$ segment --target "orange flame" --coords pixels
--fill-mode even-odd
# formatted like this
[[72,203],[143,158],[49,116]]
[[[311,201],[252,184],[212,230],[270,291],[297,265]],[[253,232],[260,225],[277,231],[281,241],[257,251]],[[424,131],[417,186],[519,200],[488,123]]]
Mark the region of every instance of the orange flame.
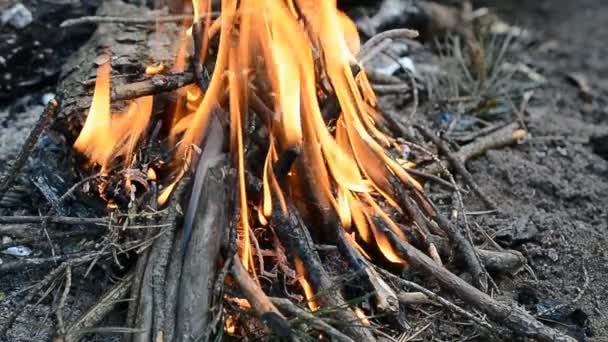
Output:
[[[370,248],[380,252],[388,261],[400,265],[406,263],[394,250],[385,234],[387,228],[404,240],[405,236],[393,219],[404,212],[395,198],[394,179],[420,192],[423,188],[407,171],[413,164],[392,159],[386,150],[396,145],[396,141],[376,127],[383,120],[376,104],[376,97],[364,72],[353,73],[352,66],[360,68],[355,57],[361,46],[355,24],[338,9],[335,0],[222,0],[221,16],[212,23],[210,14],[212,0],[193,0],[194,20],[201,28],[200,62],[204,62],[209,50],[211,37],[219,33],[215,64],[207,89],[200,89],[196,83],[177,90],[172,104],[154,112],[163,123],[164,138],[173,152],[173,160],[165,162],[170,171],[147,169],[162,188],[157,202],[164,205],[194,159],[193,153],[204,139],[211,117],[219,107],[229,112],[224,119],[230,123],[230,150],[237,173],[240,211],[239,228],[239,254],[246,269],[256,273],[251,245],[249,207],[245,178],[247,138],[253,99],[269,106],[263,119],[268,135],[268,148],[260,177],[263,181],[262,200],[256,207],[258,219],[263,224],[267,224],[274,210],[287,211],[288,200],[296,200],[304,184],[310,187],[322,215],[337,219],[348,232],[351,243],[365,255]],[[94,95],[87,119],[74,147],[105,170],[120,157],[126,168],[134,165],[138,145],[150,126],[154,101],[152,95],[130,101],[122,113],[110,113],[110,65],[109,60],[99,66]],[[329,125],[323,115],[320,100],[330,87],[339,102],[341,112]],[[171,71],[180,72],[185,71],[189,42],[188,31],[185,27],[178,41],[178,53]],[[296,167],[279,176],[273,167],[287,149],[299,152]],[[296,261],[296,267],[302,269],[300,282],[308,296],[313,296],[312,289],[304,277],[301,261]],[[161,73],[160,67],[148,67],[148,74]]]
[[314,299],[315,294],[312,286],[306,278],[306,273],[304,265],[302,261],[299,257],[295,257],[295,266],[298,277],[298,280],[303,290],[306,297],[309,308],[313,311],[317,310],[319,307],[317,303]]

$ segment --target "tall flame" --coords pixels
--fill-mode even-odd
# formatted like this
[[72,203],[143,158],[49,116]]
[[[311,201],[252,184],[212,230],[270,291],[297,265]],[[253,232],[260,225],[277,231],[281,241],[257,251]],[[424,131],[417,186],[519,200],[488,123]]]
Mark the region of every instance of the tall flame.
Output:
[[[355,24],[338,9],[335,0],[221,0],[221,17],[211,21],[211,0],[193,0],[195,31],[201,49],[199,63],[205,62],[213,37],[219,35],[214,66],[207,89],[201,89],[198,84],[188,85],[175,91],[175,101],[157,114],[163,123],[169,148],[174,151],[173,160],[163,164],[172,166],[171,176],[164,176],[167,172],[154,173],[154,180],[165,185],[158,198],[160,205],[166,203],[171,192],[196,157],[194,152],[204,139],[211,117],[220,107],[228,112],[230,150],[237,173],[240,212],[239,227],[239,253],[246,269],[256,272],[251,246],[249,200],[246,190],[246,166],[247,129],[254,102],[270,108],[260,115],[268,133],[268,149],[260,177],[263,181],[263,198],[257,207],[258,220],[267,225],[274,210],[287,210],[287,201],[303,201],[297,196],[310,189],[323,219],[337,218],[342,227],[347,230],[350,241],[367,256],[366,250],[372,249],[381,253],[387,261],[400,265],[406,263],[393,249],[384,232],[387,228],[403,239],[407,238],[392,218],[404,212],[395,199],[394,181],[399,180],[404,184],[419,191],[423,188],[386,150],[395,145],[395,141],[375,126],[383,117],[377,108],[375,95],[364,71],[354,73],[353,69],[362,70],[355,57],[361,47]],[[110,58],[98,68],[94,95],[86,122],[73,147],[106,171],[120,156],[126,168],[133,164],[138,145],[150,126],[154,100],[152,96],[141,97],[128,103],[124,112],[112,114],[110,110]],[[172,72],[183,72],[186,68],[189,30],[185,29],[179,40],[178,53]],[[329,96],[329,92],[335,94],[342,112],[330,121],[323,117],[321,101]],[[287,151],[295,151],[298,159],[292,168],[279,175],[274,166]],[[314,295],[297,260],[296,266],[307,295]],[[149,68],[150,72],[165,72],[165,69]]]

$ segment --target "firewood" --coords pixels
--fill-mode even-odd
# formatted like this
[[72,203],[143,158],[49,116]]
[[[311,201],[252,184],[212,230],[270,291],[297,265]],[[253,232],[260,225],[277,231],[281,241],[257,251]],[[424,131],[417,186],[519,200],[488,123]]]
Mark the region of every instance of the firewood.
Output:
[[[177,208],[172,210],[173,227],[156,239],[148,258],[141,261],[146,265],[137,305],[137,317],[134,321],[136,328],[141,328],[145,331],[135,335],[133,341],[146,341],[151,338],[156,339],[190,341],[204,335],[210,327],[211,304],[215,295],[214,286],[216,277],[218,258],[222,237],[229,224],[229,195],[225,190],[232,178],[222,170],[226,165],[226,159],[221,157],[221,145],[207,144],[196,174],[201,174],[202,179],[194,179],[195,189],[190,196],[197,197],[193,207],[188,209],[192,214],[191,233],[187,234],[176,226],[182,220],[176,220]],[[172,206],[176,208],[186,189],[190,190],[188,180],[183,180],[173,197]]]
[[238,256],[234,256],[233,260],[231,273],[239,287],[251,305],[263,322],[267,326],[280,337],[288,337],[292,335],[288,324],[284,316],[280,313],[272,302],[255,282],[244,268]]
[[117,303],[127,295],[133,280],[133,274],[128,274],[103,295],[99,300],[97,304],[92,307],[67,328],[65,335],[57,337],[54,341],[59,342],[73,342],[80,341],[85,334],[87,334],[87,329],[90,329],[94,327],[113,310]]
[[[112,58],[111,62],[113,79],[112,87],[118,87],[122,84],[133,82],[129,75],[143,75],[148,60],[152,59],[156,62],[169,65],[173,63],[175,51],[174,40],[169,38],[175,36],[180,26],[174,23],[165,23],[162,31],[151,34],[151,28],[134,25],[115,23],[100,23],[92,36],[63,66],[59,77],[57,93],[67,95],[59,109],[57,119],[52,122],[52,128],[66,137],[69,143],[73,143],[83,124],[91,102],[92,91],[86,85],[86,81],[95,77],[97,68],[108,48]],[[119,0],[114,0],[102,3],[96,14],[100,16],[125,16],[135,18],[150,17],[150,10],[144,7],[139,7],[125,3]],[[151,50],[148,46],[155,46]]]
[[446,269],[438,264],[408,243],[399,239],[390,229],[385,229],[385,232],[399,252],[415,267],[428,274],[432,275],[445,289],[450,291],[460,298],[468,304],[487,314],[489,318],[502,324],[508,327],[517,335],[521,335],[541,341],[546,342],[575,342],[573,338],[563,334],[556,330],[544,325],[523,309],[514,304],[510,305],[503,303],[497,301],[488,295],[480,291]]
[[332,281],[323,266],[317,253],[312,246],[312,241],[307,228],[297,214],[293,205],[290,205],[287,213],[284,213],[280,210],[274,210],[271,220],[271,225],[281,241],[284,244],[292,259],[299,258],[302,262],[306,271],[306,277],[313,287],[314,290],[317,295],[316,299],[322,307],[333,308],[343,308],[342,310],[338,310],[333,313],[334,318],[346,324],[338,328],[344,333],[357,341],[376,341],[368,328],[361,326],[359,319],[353,311],[348,308],[338,286]]

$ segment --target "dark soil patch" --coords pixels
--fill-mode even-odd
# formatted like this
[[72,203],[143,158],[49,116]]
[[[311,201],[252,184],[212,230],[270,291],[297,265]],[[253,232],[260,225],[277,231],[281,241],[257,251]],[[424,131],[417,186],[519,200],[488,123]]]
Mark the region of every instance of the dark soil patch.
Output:
[[[568,320],[559,324],[578,328],[578,337],[583,341],[586,334],[593,341],[606,341],[608,337],[608,298],[605,284],[608,280],[608,253],[606,249],[608,222],[608,162],[595,152],[605,150],[606,139],[595,138],[608,134],[608,65],[605,61],[608,48],[603,42],[608,31],[608,2],[597,0],[574,1],[481,1],[485,5],[495,8],[510,22],[518,23],[531,31],[536,40],[524,55],[518,57],[548,78],[547,85],[536,91],[528,109],[526,123],[532,136],[528,143],[515,148],[489,152],[486,156],[469,163],[468,167],[485,191],[493,196],[501,206],[502,213],[494,216],[477,216],[472,219],[491,234],[505,236],[505,230],[516,228],[525,233],[521,241],[504,241],[525,254],[537,280],[529,273],[524,272],[512,279],[501,279],[500,285],[533,312],[562,303],[567,305],[578,296],[588,276],[588,287],[577,302],[568,306]],[[592,100],[581,96],[577,87],[567,81],[567,75],[575,72],[584,75],[592,89]],[[467,198],[468,210],[475,210],[475,199]],[[563,318],[557,312],[546,321]],[[585,325],[585,315],[590,320],[589,327]]]

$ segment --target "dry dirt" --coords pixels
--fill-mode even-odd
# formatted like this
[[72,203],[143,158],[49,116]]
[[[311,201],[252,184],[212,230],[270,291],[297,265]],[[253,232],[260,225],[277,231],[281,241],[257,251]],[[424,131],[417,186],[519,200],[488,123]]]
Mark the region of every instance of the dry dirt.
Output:
[[[568,304],[580,296],[580,300],[568,306],[563,315],[555,313],[545,321],[556,319],[561,321],[558,325],[570,325],[581,340],[596,341],[608,341],[608,252],[607,248],[608,226],[608,162],[593,151],[607,148],[608,138],[602,142],[590,143],[590,138],[608,134],[608,64],[606,60],[608,49],[605,38],[608,31],[608,2],[600,0],[564,1],[482,1],[484,5],[496,8],[508,20],[530,30],[535,37],[535,41],[520,58],[547,78],[548,83],[534,93],[525,121],[532,137],[526,143],[515,148],[493,151],[467,165],[485,192],[493,195],[500,205],[502,214],[476,216],[472,219],[491,234],[519,237],[517,241],[503,240],[502,244],[511,246],[524,253],[535,275],[525,271],[512,279],[500,279],[500,286],[532,311],[560,304]],[[591,89],[591,100],[579,95],[579,89],[569,81],[567,74],[579,73],[587,79]],[[475,198],[465,198],[470,210],[475,210]],[[584,324],[587,315],[591,324]],[[586,281],[588,285],[580,295]]]

